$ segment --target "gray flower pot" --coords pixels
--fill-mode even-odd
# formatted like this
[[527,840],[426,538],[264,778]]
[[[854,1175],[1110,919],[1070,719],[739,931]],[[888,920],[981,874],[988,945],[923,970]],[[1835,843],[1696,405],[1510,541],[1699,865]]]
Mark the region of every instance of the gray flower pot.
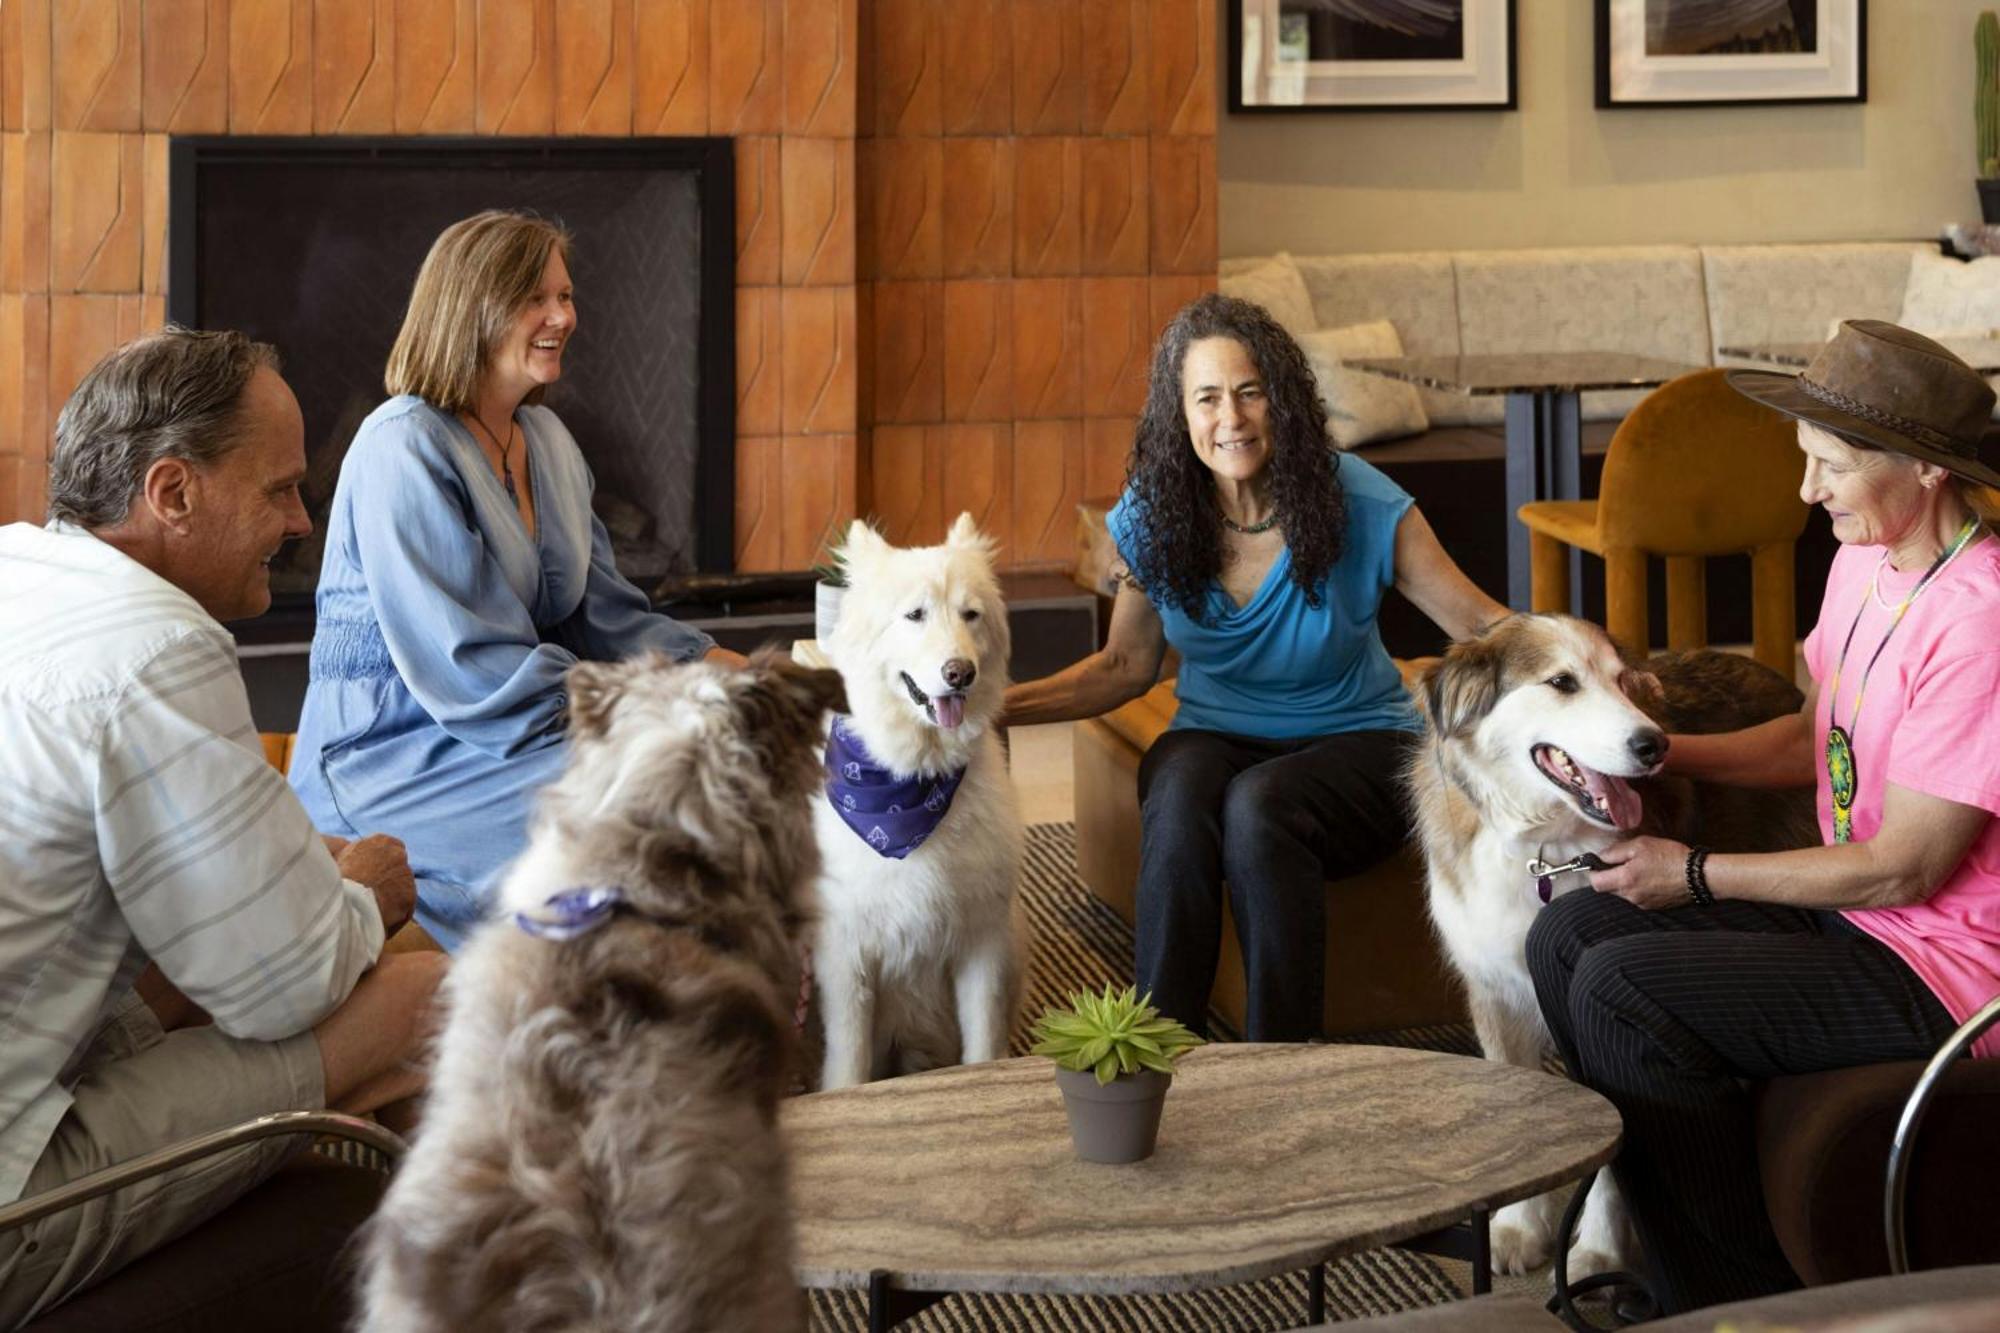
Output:
[[1163,1103],[1172,1076],[1152,1071],[1120,1076],[1100,1086],[1093,1073],[1058,1069],[1055,1076],[1063,1093],[1075,1149],[1080,1159],[1102,1163],[1128,1163],[1142,1160],[1154,1153]]

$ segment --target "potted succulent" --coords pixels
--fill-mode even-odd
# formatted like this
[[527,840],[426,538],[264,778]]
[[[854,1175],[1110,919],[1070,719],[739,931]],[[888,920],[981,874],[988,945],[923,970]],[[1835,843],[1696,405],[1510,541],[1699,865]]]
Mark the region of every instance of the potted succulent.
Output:
[[1154,1150],[1163,1102],[1179,1054],[1203,1041],[1178,1022],[1163,1016],[1131,986],[1119,994],[1107,983],[1101,994],[1072,993],[1068,1010],[1047,1010],[1036,1024],[1033,1053],[1053,1058],[1078,1157],[1095,1163],[1129,1163],[1150,1156]]
[[848,586],[844,547],[829,535],[822,545],[823,557],[810,568],[816,579],[814,613],[815,637],[822,645],[829,639],[837,623],[841,600]]
[[1975,24],[1975,44],[1976,66],[1974,91],[1978,187],[1983,221],[1989,224],[2000,223],[2000,16],[1990,9],[1980,13]]

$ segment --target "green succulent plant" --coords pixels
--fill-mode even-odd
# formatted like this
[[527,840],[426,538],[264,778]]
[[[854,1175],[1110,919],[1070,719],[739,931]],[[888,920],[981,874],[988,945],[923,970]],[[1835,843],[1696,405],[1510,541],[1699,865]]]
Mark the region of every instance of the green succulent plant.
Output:
[[1976,148],[1980,177],[1990,179],[2000,176],[2000,18],[1990,8],[1979,15],[1975,24],[1975,50],[1976,68],[1974,85]]
[[1099,996],[1084,991],[1070,994],[1068,1010],[1047,1009],[1034,1027],[1037,1042],[1031,1053],[1052,1058],[1060,1068],[1078,1072],[1094,1071],[1098,1084],[1107,1084],[1120,1075],[1150,1070],[1171,1075],[1175,1060],[1186,1050],[1204,1043],[1180,1022],[1161,1016],[1151,1002],[1150,993],[1141,998],[1133,986],[1116,993],[1108,982]]

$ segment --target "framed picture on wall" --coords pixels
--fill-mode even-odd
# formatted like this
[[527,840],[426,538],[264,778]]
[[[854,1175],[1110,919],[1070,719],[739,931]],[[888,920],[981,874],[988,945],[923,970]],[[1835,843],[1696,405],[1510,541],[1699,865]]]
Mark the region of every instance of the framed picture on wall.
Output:
[[1235,112],[1508,109],[1515,108],[1515,0],[1229,0],[1230,109]]
[[1596,105],[1602,107],[1733,105],[1866,101],[1866,0],[1595,0]]

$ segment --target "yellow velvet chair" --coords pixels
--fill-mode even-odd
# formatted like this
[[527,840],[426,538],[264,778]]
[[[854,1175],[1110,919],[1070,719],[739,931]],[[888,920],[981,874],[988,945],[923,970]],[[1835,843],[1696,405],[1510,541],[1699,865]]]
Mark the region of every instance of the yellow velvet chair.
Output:
[[1642,400],[1619,426],[1610,443],[1597,500],[1532,502],[1519,508],[1519,518],[1531,531],[1531,606],[1538,611],[1567,610],[1570,600],[1569,547],[1590,551],[1606,562],[1606,625],[1613,637],[1632,652],[1650,652],[1647,594],[1647,557],[1666,560],[1668,648],[1681,651],[1706,645],[1706,559],[1748,553],[1752,563],[1753,656],[1790,680],[1795,670],[1794,547],[1809,513],[1799,494],[1804,465],[1792,420],[1730,389],[1721,369],[1706,369],[1670,381]]
[[[414,918],[389,938],[384,947],[384,953],[425,950],[439,951],[440,947]],[[295,738],[294,733],[260,733],[260,739],[265,757],[281,773],[288,772]]]

